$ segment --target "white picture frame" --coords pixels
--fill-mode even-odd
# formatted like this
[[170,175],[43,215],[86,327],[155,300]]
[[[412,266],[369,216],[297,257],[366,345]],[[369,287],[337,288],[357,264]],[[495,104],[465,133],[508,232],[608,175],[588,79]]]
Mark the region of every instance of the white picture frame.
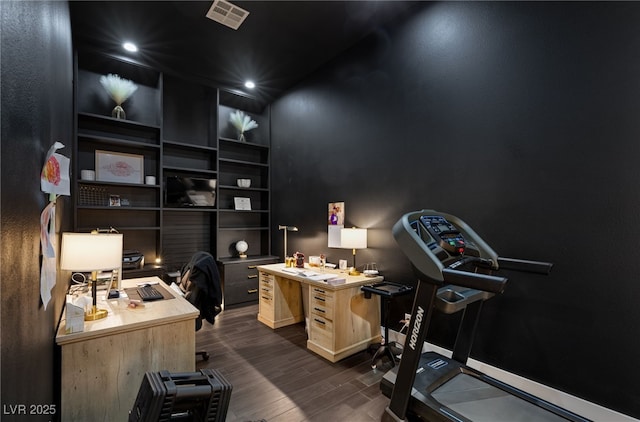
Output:
[[328,248],[341,248],[341,231],[344,226],[342,225],[328,225]]
[[131,154],[101,150],[95,150],[95,162],[96,180],[104,182],[112,182],[138,184],[143,184],[144,178],[144,155]]
[[251,210],[251,205],[250,198],[246,197],[234,197],[234,206],[235,210]]

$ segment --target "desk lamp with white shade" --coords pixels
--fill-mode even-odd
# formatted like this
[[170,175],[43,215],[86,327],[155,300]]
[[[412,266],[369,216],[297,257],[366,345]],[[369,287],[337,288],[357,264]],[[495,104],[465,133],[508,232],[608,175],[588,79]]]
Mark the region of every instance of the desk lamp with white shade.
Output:
[[91,272],[92,309],[85,313],[85,321],[91,321],[107,317],[107,310],[97,308],[97,271],[109,271],[121,268],[122,264],[123,234],[62,233],[62,238],[60,267],[64,270],[69,270],[79,272]]
[[352,249],[353,257],[353,266],[349,270],[349,275],[360,275],[360,273],[357,269],[356,264],[356,249],[363,249],[367,248],[367,229],[352,227],[354,228],[342,228],[340,235],[340,247],[346,249]]

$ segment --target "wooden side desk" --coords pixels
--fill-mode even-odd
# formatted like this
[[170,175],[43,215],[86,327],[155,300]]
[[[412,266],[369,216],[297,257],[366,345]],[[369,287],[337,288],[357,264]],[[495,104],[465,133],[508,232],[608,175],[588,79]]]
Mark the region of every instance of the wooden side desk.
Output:
[[[64,313],[55,340],[61,348],[61,421],[126,421],[134,403],[145,372],[167,370],[174,372],[191,372],[195,370],[195,319],[199,313],[198,309],[167,287],[167,289],[175,298],[145,303],[145,307],[132,309],[121,299],[103,300],[104,292],[98,292],[98,307],[109,310],[106,318],[94,321],[86,321],[83,332],[65,334]],[[122,288],[136,287],[141,282],[160,282],[162,287],[167,286],[157,277],[122,280]]]
[[[371,344],[380,342],[380,306],[379,297],[375,296],[370,299],[365,299],[364,294],[359,288],[363,285],[381,282],[383,277],[350,276],[344,271],[327,269],[323,271],[337,274],[346,280],[345,284],[331,285],[323,281],[313,281],[306,277],[284,271],[286,265],[282,263],[259,266],[259,309],[258,320],[273,329],[297,323],[309,319],[307,348],[332,362],[338,361],[357,352],[365,349]],[[308,304],[308,310],[304,310],[303,303]],[[309,268],[317,272],[321,270]]]

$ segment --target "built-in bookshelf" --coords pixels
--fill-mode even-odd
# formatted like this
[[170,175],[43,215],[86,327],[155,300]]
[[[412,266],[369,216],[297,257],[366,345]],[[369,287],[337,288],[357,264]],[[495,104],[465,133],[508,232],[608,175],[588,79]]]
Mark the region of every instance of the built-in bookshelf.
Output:
[[[234,245],[242,239],[250,246],[247,252],[252,259],[270,257],[270,123],[269,108],[259,109],[249,97],[166,73],[125,57],[91,52],[80,52],[76,55],[75,84],[76,142],[73,164],[74,226],[76,231],[82,232],[113,227],[124,235],[124,249],[141,251],[147,264],[155,264],[157,259],[168,272],[179,269],[195,251],[204,250],[227,262],[240,259]],[[215,202],[213,206],[177,206],[166,201],[167,179],[173,177],[215,180]],[[132,81],[139,87],[123,105],[126,115],[125,119],[111,117],[115,104],[100,84],[100,77],[112,73]],[[96,167],[96,156],[121,157],[130,164],[131,175],[117,180],[105,180],[102,169]],[[258,128],[246,133],[246,142],[239,141],[236,133],[229,121],[229,115],[236,110],[242,110],[258,123]],[[249,198],[250,209],[236,210],[235,198]],[[237,179],[250,179],[250,187],[239,187]],[[93,171],[96,177],[83,177],[83,170]]]

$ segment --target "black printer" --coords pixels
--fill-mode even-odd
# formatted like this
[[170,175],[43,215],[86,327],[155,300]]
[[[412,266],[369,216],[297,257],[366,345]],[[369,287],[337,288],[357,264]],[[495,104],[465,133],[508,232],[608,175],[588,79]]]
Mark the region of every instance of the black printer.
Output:
[[123,250],[122,270],[139,269],[143,268],[144,264],[144,255],[136,250]]

